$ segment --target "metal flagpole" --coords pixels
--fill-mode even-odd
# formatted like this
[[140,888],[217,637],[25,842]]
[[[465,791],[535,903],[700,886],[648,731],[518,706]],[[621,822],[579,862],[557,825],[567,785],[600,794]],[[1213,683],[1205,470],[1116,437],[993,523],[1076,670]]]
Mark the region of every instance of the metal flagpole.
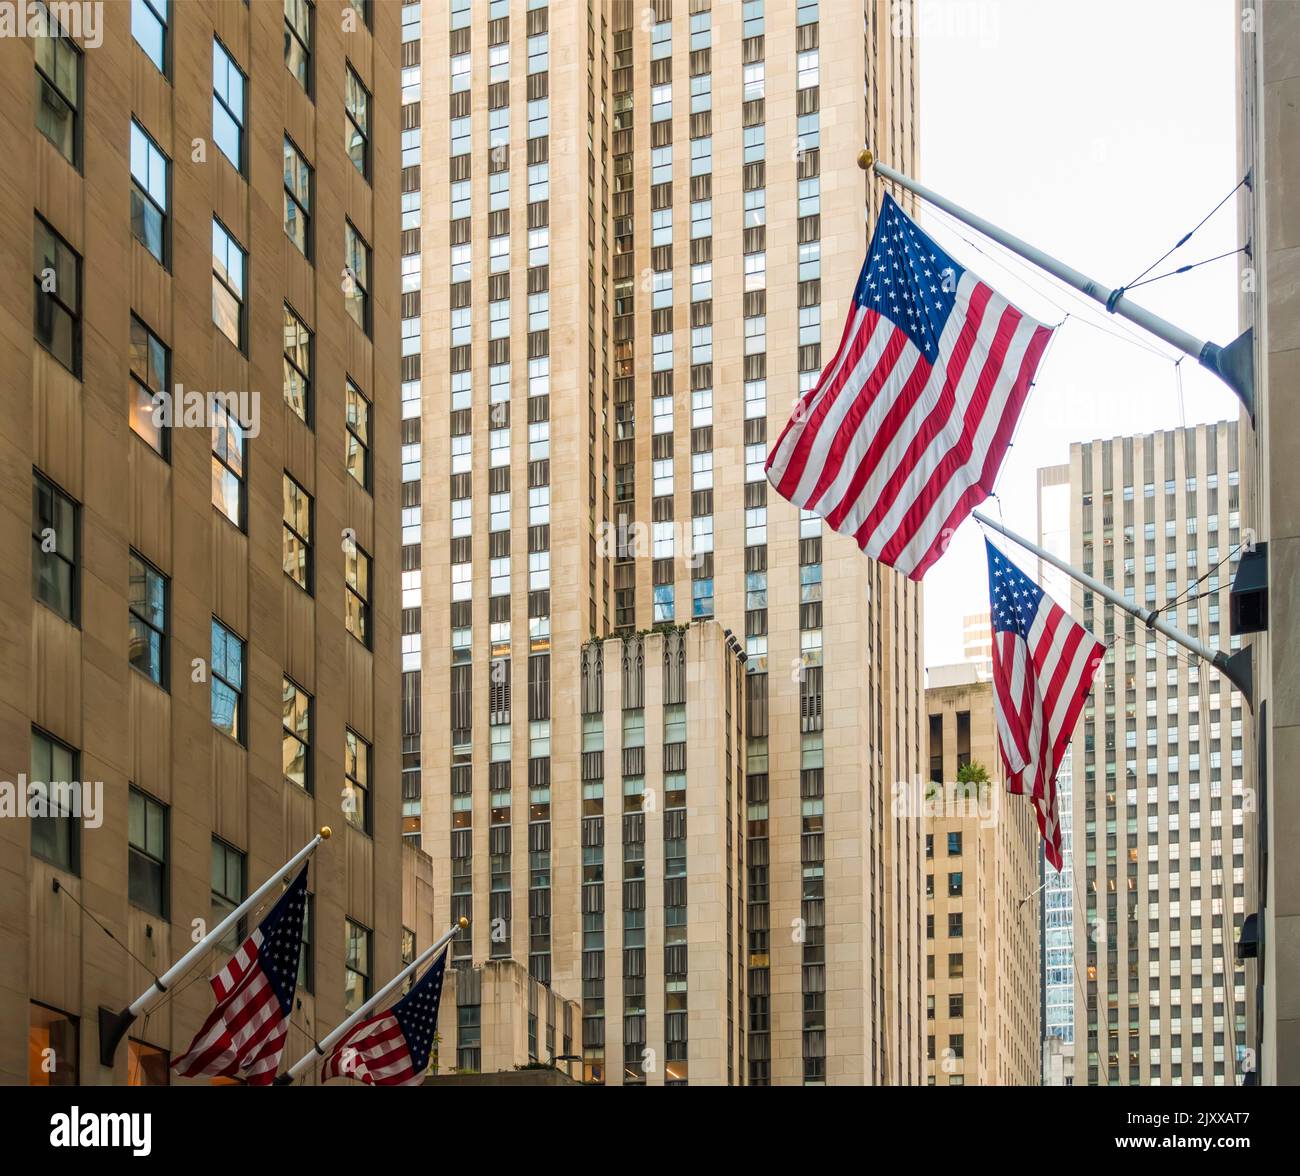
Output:
[[869,149],[863,148],[857,160],[863,171],[872,171],[921,197],[1102,305],[1110,312],[1123,316],[1189,356],[1220,377],[1239,398],[1254,422],[1253,332],[1250,328],[1226,347],[1202,340],[1129,300],[1123,287],[1108,289],[1089,277],[956,204],[913,179],[876,160]]
[[324,825],[314,838],[260,886],[133,1002],[118,1014],[101,1006],[99,1013],[100,1060],[102,1065],[112,1067],[116,1049],[123,1035],[140,1014],[152,1006],[189,967],[224,936],[239,920],[250,909],[312,854],[322,841],[329,839],[332,830]]
[[399,986],[404,980],[424,963],[435,956],[459,931],[468,929],[469,919],[462,915],[457,923],[450,928],[429,947],[398,973],[383,987],[303,1056],[287,1071],[276,1078],[275,1085],[289,1085],[310,1064],[319,1058],[326,1058],[330,1051],[350,1030]]
[[1162,619],[1157,612],[1131,603],[1111,587],[1080,571],[1045,549],[978,511],[973,511],[972,517],[1033,553],[1121,609],[1137,618],[1150,629],[1157,631],[1220,671],[1242,694],[1248,706],[1252,706],[1252,688],[1253,684],[1251,647],[1247,646],[1230,656],[1222,651],[1214,650]]

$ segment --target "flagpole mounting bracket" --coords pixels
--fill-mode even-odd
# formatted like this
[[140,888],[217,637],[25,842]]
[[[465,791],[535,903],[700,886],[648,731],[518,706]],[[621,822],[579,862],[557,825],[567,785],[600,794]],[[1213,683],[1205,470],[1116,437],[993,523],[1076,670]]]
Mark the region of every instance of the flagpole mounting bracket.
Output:
[[116,1049],[129,1028],[136,1018],[129,1008],[115,1012],[101,1005],[98,1010],[99,1043],[100,1065],[111,1069],[114,1065]]

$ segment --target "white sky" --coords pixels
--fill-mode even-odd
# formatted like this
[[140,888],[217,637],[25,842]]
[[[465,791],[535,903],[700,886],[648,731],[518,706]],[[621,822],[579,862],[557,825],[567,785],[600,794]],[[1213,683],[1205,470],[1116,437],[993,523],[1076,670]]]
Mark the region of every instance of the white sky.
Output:
[[[1236,183],[1234,11],[1230,0],[923,0],[916,19],[920,50],[921,182],[1110,287],[1130,281],[1197,223]],[[1035,469],[1068,460],[1069,443],[1236,417],[1239,403],[1225,385],[1189,359],[1183,363],[1181,404],[1170,348],[1013,258],[976,234],[926,209],[920,222],[946,250],[1030,314],[1050,324],[1075,313],[1057,334],[1042,365],[996,488],[1005,523],[1031,539],[1036,534]],[[925,665],[962,660],[962,615],[987,609],[987,578],[980,529],[969,519],[925,579]],[[1201,338],[1227,345],[1237,334],[1237,259],[1227,259],[1135,291],[1132,299]],[[1235,202],[1230,202],[1156,273],[1236,248]],[[1135,336],[1158,356],[1093,327]],[[1014,549],[1031,573],[1033,557]],[[997,517],[996,499],[982,508]]]

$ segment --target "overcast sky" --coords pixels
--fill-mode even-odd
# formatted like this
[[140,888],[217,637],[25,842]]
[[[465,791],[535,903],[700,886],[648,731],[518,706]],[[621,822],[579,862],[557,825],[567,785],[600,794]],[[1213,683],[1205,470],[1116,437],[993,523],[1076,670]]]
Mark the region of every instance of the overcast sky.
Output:
[[[928,186],[1109,286],[1130,282],[1196,224],[1240,179],[1236,172],[1234,7],[1230,0],[924,0],[917,19],[921,67],[921,177]],[[1171,348],[1080,298],[967,229],[927,209],[920,222],[948,252],[1029,313],[1051,324],[1072,313],[1048,350],[996,488],[1005,523],[1033,539],[1036,527],[1035,470],[1068,460],[1070,442],[1237,417],[1238,402],[1226,387],[1190,359],[1183,363],[1180,399]],[[980,528],[968,519],[944,557],[925,577],[925,660],[928,667],[962,659],[962,615],[987,608],[986,573]],[[1237,335],[1237,259],[1227,259],[1134,291],[1133,299],[1199,337],[1225,345]],[[1230,202],[1156,273],[1237,247],[1234,202]],[[1028,571],[1034,558],[1020,551]],[[1114,336],[1136,337],[1142,347]],[[997,501],[983,508],[997,516]]]

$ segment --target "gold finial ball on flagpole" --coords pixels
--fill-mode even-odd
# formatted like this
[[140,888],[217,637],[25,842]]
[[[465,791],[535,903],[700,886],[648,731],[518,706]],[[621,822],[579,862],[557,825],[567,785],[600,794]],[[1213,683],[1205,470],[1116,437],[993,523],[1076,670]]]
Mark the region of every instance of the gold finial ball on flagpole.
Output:
[[320,827],[319,834],[322,840],[328,840],[332,834],[332,829],[328,825]]
[[858,166],[865,171],[870,171],[874,165],[875,161],[872,151],[868,148],[864,147],[859,153],[857,158]]
[[459,928],[463,931],[469,927],[469,918],[462,915],[458,921]]

